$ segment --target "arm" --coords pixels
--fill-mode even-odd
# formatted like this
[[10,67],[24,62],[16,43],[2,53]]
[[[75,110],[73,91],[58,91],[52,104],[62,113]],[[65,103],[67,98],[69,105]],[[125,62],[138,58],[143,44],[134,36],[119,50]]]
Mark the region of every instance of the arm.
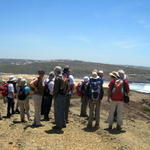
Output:
[[31,81],[29,85],[31,85],[29,86],[35,90],[38,90],[36,86],[35,85],[37,84],[38,80],[36,77],[35,79]]

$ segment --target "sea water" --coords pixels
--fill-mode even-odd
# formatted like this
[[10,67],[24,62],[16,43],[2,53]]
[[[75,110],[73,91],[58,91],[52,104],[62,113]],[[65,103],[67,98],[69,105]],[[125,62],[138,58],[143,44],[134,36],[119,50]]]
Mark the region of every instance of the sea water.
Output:
[[150,83],[130,83],[130,89],[136,91],[144,93],[150,93]]

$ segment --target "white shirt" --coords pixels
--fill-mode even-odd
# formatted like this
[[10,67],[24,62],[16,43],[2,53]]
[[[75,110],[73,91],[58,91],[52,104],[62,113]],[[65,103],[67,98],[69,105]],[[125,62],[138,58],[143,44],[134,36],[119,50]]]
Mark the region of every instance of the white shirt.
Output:
[[[53,90],[54,90],[54,80],[53,80],[49,82],[49,79],[47,79],[45,80],[45,84],[47,84],[48,83],[48,88],[50,92],[50,95],[53,95]],[[48,82],[49,82],[49,83]]]
[[69,79],[68,77],[70,85],[73,85],[75,83],[73,75],[69,75]]
[[14,94],[14,88],[13,84],[9,83],[8,86],[8,93],[7,97],[12,98],[14,98],[13,92]]

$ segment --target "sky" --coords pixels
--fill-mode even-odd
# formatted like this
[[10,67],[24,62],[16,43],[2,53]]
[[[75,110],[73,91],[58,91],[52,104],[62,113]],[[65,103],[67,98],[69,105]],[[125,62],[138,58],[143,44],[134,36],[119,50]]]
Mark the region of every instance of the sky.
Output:
[[150,67],[150,63],[149,59],[150,55],[150,0],[74,0],[0,0],[0,58],[5,58],[38,59],[42,60],[57,59],[65,59],[80,60],[112,64],[116,64],[144,66]]

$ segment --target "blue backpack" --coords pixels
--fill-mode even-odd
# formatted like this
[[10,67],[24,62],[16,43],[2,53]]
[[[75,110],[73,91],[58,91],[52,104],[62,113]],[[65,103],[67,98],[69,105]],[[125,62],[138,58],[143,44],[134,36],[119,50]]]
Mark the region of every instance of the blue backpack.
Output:
[[18,98],[20,100],[25,100],[27,98],[28,94],[26,94],[25,87],[27,86],[21,86],[19,87]]
[[102,87],[102,82],[98,79],[100,78],[96,79],[90,79],[89,86],[90,99],[95,101],[100,100]]

